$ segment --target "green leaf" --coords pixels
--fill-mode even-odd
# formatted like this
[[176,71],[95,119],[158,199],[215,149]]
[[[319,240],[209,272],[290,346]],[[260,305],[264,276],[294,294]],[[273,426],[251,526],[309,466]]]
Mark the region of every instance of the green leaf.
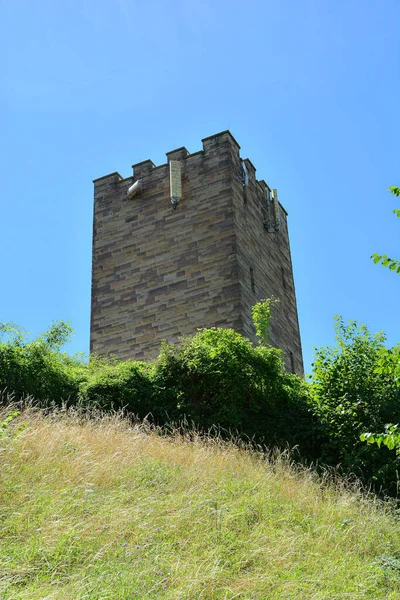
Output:
[[390,188],[389,186],[389,191],[393,194],[399,197],[400,197],[400,188],[396,186],[391,186]]
[[385,445],[391,450],[395,447],[395,443],[393,437],[394,436],[388,436],[384,441]]

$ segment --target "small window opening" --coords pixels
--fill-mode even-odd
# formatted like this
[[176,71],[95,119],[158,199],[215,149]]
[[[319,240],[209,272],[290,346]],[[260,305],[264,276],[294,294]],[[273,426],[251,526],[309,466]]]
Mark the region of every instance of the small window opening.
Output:
[[245,186],[243,186],[243,204],[246,205],[248,200],[247,191],[247,187]]
[[286,280],[285,270],[284,267],[281,267],[281,271],[282,285],[284,290],[286,291],[287,287]]
[[290,352],[290,358],[291,372],[294,373],[295,373],[295,371],[294,356],[292,352]]
[[255,285],[254,274],[254,270],[251,266],[250,269],[250,275],[251,289],[254,294],[255,292]]
[[247,169],[245,164],[244,161],[242,161],[241,166],[239,177],[243,185],[248,185],[249,181],[249,179]]

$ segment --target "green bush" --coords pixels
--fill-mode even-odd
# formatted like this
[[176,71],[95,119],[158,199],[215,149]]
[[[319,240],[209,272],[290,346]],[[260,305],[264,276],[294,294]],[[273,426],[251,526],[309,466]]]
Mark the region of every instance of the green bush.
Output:
[[262,346],[254,347],[251,342],[231,329],[204,329],[194,336],[183,339],[178,346],[163,344],[155,369],[154,380],[155,393],[153,413],[159,421],[171,420],[178,421],[184,418],[195,423],[201,429],[217,424],[228,430],[238,431],[270,444],[298,444],[311,448],[314,422],[307,405],[307,385],[297,376],[287,374],[284,369],[280,351],[274,348]]
[[80,399],[83,404],[89,406],[95,406],[104,410],[113,409],[117,410],[122,408],[144,419],[152,410],[153,388],[152,378],[153,368],[151,364],[134,361],[111,361],[94,359],[88,367],[87,372],[87,377],[80,385]]
[[[20,398],[30,393],[41,404],[51,401],[59,404],[64,401],[107,410],[123,408],[141,418],[148,416],[158,424],[186,421],[204,430],[215,425],[229,431],[245,435],[270,445],[298,445],[304,454],[315,456],[315,422],[308,406],[308,390],[304,380],[285,372],[280,351],[265,345],[265,336],[260,336],[260,344],[256,347],[247,339],[230,329],[205,329],[173,346],[164,344],[157,360],[149,363],[95,358],[86,363],[62,353],[61,348],[72,331],[63,323],[56,323],[42,336],[30,342],[26,342],[26,335],[19,329],[10,325],[2,325],[2,331],[6,338],[0,345],[0,390],[6,388]],[[267,328],[271,307],[267,300],[257,305],[258,316]]]
[[359,438],[367,431],[379,436],[388,423],[400,424],[400,347],[386,348],[384,334],[371,335],[366,327],[353,321],[346,326],[339,317],[336,322],[336,346],[317,349],[310,385],[296,375],[288,374],[284,369],[280,351],[267,345],[272,299],[256,304],[253,313],[259,344],[255,345],[231,329],[205,329],[175,345],[163,344],[158,359],[150,363],[93,358],[88,363],[60,352],[72,329],[63,322],[56,323],[43,335],[30,342],[22,330],[10,324],[0,325],[0,391],[14,392],[17,399],[29,394],[40,404],[70,402],[106,410],[122,408],[142,418],[148,416],[158,424],[186,421],[204,430],[214,426],[252,438],[257,442],[272,446],[297,445],[303,458],[313,459],[336,467],[339,463],[346,472],[353,472],[367,483],[395,494],[400,470],[400,455],[390,451],[388,445],[365,444]]
[[1,338],[0,345],[0,391],[7,390],[13,393],[17,399],[29,394],[39,401],[49,400],[58,403],[68,400],[76,401],[79,393],[79,387],[84,375],[85,367],[81,360],[75,359],[60,351],[61,346],[66,342],[72,330],[68,325],[62,322],[57,322],[51,326],[45,334],[30,342],[26,341],[27,334],[19,328],[10,324],[0,324],[0,331]]
[[319,348],[316,352],[311,383],[312,398],[311,402],[314,413],[319,422],[321,445],[321,460],[332,465],[341,464],[346,471],[350,470],[376,488],[383,487],[392,493],[396,492],[397,471],[400,467],[399,458],[386,448],[378,448],[361,442],[360,435],[366,431],[383,431],[386,423],[400,423],[400,387],[399,383],[400,365],[400,347],[389,348],[385,347],[385,337],[383,333],[371,334],[365,326],[352,321],[346,326],[341,318],[336,317],[336,347]]

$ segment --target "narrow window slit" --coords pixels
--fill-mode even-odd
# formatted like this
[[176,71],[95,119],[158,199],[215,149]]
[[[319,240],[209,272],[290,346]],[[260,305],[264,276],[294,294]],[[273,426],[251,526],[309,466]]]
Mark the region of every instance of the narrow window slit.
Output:
[[286,280],[285,271],[284,267],[281,267],[281,274],[283,289],[286,290],[287,288]]
[[250,275],[251,289],[254,294],[255,292],[255,285],[254,274],[254,270],[251,266],[250,269]]
[[290,356],[291,372],[294,373],[295,373],[295,371],[294,356],[292,352],[290,352]]

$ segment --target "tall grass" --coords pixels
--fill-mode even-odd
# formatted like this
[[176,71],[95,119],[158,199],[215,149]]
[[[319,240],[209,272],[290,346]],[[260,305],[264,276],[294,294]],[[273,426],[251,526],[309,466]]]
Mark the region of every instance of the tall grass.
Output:
[[[5,600],[44,599],[80,600],[137,599],[209,600],[242,598],[247,600],[282,599],[400,599],[400,530],[394,507],[380,501],[343,481],[332,485],[327,478],[320,480],[313,471],[294,467],[286,455],[269,457],[218,439],[194,434],[169,433],[113,415],[88,414],[73,410],[48,412],[28,408],[6,427],[8,434],[0,438],[1,474],[0,489],[1,547],[0,597]],[[27,426],[21,433],[17,426],[22,420]],[[10,412],[10,408],[0,416],[0,422]]]

